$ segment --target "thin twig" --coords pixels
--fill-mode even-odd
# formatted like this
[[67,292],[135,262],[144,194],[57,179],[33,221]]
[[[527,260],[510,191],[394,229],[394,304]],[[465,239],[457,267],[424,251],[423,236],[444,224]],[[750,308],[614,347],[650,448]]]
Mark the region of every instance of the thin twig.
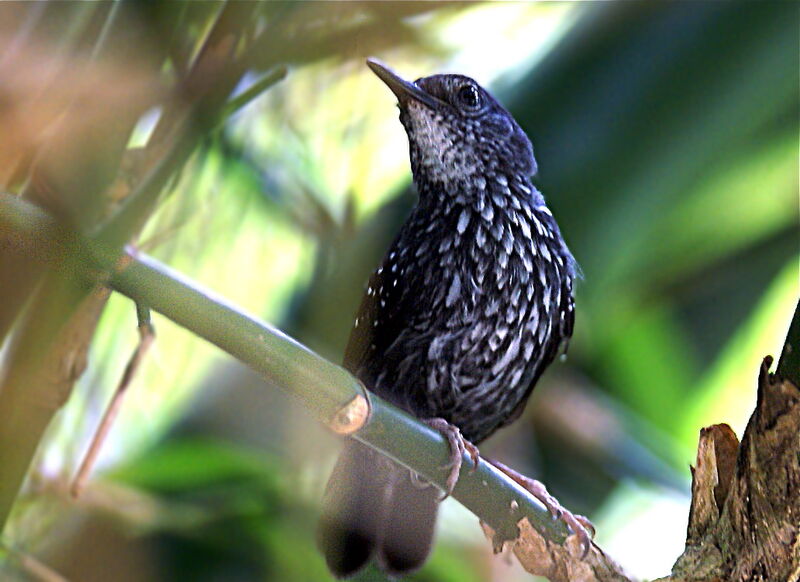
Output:
[[130,384],[155,338],[154,328],[151,323],[148,310],[137,303],[137,314],[139,321],[138,329],[140,337],[138,344],[125,369],[119,384],[91,442],[88,450],[71,485],[70,492],[73,498],[78,498],[85,487],[86,483],[102,447],[114,422],[118,415],[125,395]]
[[69,582],[69,580],[33,556],[14,547],[0,540],[0,547],[5,548],[13,561],[17,564],[19,568],[33,580],[40,582]]
[[284,79],[288,73],[288,69],[284,66],[280,66],[268,73],[249,87],[244,91],[226,103],[223,119],[225,119],[244,107],[274,85]]

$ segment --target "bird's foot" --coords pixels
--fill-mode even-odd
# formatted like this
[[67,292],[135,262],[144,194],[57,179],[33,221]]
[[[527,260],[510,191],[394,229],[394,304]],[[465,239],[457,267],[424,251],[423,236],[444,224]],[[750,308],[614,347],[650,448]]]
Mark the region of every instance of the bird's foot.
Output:
[[581,558],[586,556],[592,544],[592,539],[595,533],[595,528],[589,519],[584,516],[572,513],[561,505],[556,498],[549,493],[543,483],[520,474],[502,463],[494,460],[488,461],[530,493],[544,505],[554,519],[561,519],[578,539],[582,548]]
[[422,420],[425,424],[443,435],[448,441],[450,448],[450,461],[442,467],[450,470],[445,483],[446,487],[442,500],[446,499],[453,491],[457,482],[460,472],[462,464],[462,458],[465,453],[469,454],[471,460],[473,464],[472,471],[476,470],[480,458],[480,454],[477,447],[463,437],[458,427],[448,422],[442,418],[432,418]]

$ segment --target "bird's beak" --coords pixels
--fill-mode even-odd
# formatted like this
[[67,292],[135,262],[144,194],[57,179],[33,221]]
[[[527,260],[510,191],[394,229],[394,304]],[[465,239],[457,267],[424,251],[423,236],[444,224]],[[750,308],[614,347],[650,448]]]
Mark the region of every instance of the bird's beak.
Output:
[[366,62],[369,67],[392,91],[396,96],[402,108],[408,103],[409,98],[426,105],[432,108],[436,108],[442,105],[441,101],[421,89],[415,84],[403,79],[375,59],[369,58]]

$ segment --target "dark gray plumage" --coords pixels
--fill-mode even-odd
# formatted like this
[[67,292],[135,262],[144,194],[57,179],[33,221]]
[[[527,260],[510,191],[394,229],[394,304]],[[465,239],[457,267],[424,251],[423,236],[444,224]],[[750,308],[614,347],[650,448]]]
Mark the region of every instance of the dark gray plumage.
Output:
[[[409,84],[372,60],[368,65],[396,94],[410,146],[411,170],[420,198],[367,287],[343,362],[369,389],[421,419],[442,418],[459,428],[466,439],[476,444],[519,416],[538,378],[572,334],[574,316],[573,287],[577,267],[542,196],[530,180],[537,170],[530,141],[508,112],[474,80],[460,75],[433,75]],[[404,573],[420,567],[430,551],[439,497],[435,488],[418,486],[407,471],[355,441],[348,441],[328,485],[320,531],[320,542],[332,573],[343,578],[357,572],[373,555],[388,572]]]

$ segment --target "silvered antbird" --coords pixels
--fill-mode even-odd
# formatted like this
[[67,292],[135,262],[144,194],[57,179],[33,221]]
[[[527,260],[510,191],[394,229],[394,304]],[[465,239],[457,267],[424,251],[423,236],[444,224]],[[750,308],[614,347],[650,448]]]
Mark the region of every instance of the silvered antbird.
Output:
[[[511,115],[484,89],[469,77],[453,74],[428,76],[410,84],[371,59],[367,65],[389,86],[399,100],[400,120],[408,134],[412,175],[420,198],[382,262],[370,279],[345,354],[344,365],[372,391],[419,418],[434,419],[432,426],[455,425],[466,440],[476,444],[519,416],[537,380],[572,335],[574,315],[573,289],[576,264],[544,199],[531,181],[537,169],[530,141]],[[353,439],[347,441],[328,484],[320,527],[320,543],[331,571],[340,578],[352,575],[375,556],[382,569],[398,575],[420,567],[430,551],[440,493],[433,486],[421,486],[413,474]]]

